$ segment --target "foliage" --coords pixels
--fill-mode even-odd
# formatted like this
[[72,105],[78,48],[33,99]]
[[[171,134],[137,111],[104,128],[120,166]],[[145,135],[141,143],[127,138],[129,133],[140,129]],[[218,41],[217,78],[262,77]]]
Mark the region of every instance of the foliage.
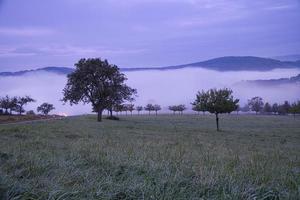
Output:
[[177,111],[181,114],[183,114],[183,111],[186,110],[186,106],[183,104],[179,104],[181,105],[175,105],[167,107],[169,108],[169,110],[173,111],[174,115],[176,111],[177,113]]
[[267,102],[266,102],[263,109],[263,112],[269,114],[272,112],[272,106]]
[[219,132],[219,121],[218,114],[225,113],[229,113],[235,110],[237,105],[239,101],[238,99],[234,99],[232,95],[232,90],[225,88],[223,89],[218,89],[220,90],[215,89],[211,89],[206,92],[204,91],[200,92],[196,95],[196,99],[193,105],[198,105],[209,112],[215,114],[216,118],[217,129]]
[[256,114],[261,111],[262,111],[264,105],[263,100],[261,97],[256,96],[256,97],[251,98],[253,99],[248,100],[248,104],[251,110],[251,111],[255,111],[256,113]]
[[157,112],[161,110],[161,106],[157,104],[153,105],[153,109],[155,112],[157,116]]
[[144,107],[144,111],[145,110],[149,112],[149,116],[152,110],[153,112],[154,110],[154,105],[152,104],[148,104]]
[[54,104],[44,103],[42,104],[41,105],[37,107],[37,112],[40,112],[44,114],[44,115],[48,115],[49,112],[55,109],[56,108],[52,105]]

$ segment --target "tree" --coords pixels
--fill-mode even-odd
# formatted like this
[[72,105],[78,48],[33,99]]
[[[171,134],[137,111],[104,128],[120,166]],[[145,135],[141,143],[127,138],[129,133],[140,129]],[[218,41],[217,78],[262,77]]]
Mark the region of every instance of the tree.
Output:
[[0,107],[4,109],[4,114],[9,114],[8,111],[9,108],[10,110],[11,106],[11,99],[7,94],[6,96],[1,98],[0,101]]
[[177,106],[173,105],[174,106],[169,106],[168,109],[173,112],[174,115],[177,110]]
[[64,96],[63,100],[65,103],[68,102],[72,105],[81,102],[86,104],[91,103],[94,111],[98,113],[97,121],[102,121],[102,113],[104,109],[110,110],[112,116],[113,106],[120,105],[123,101],[128,100],[132,100],[135,93],[136,95],[136,90],[129,87],[124,83],[127,79],[124,74],[120,73],[119,68],[115,65],[109,64],[107,60],[102,61],[100,58],[90,58],[88,59],[80,59],[75,65],[76,68],[75,71],[68,75],[68,80],[66,85],[63,91]]
[[267,102],[266,102],[264,106],[263,111],[264,113],[269,114],[272,112],[272,108],[270,104]]
[[262,98],[257,96],[258,97],[254,97],[250,100],[248,100],[248,104],[251,110],[251,111],[255,111],[257,115],[263,108],[263,104],[264,106],[263,100]]
[[152,110],[153,112],[154,110],[154,106],[151,104],[147,104],[144,109],[149,112],[149,116]]
[[216,118],[217,131],[219,131],[219,114],[224,113],[228,113],[233,112],[235,108],[239,101],[238,99],[234,99],[232,95],[232,90],[225,88],[223,89],[218,89],[220,90],[215,89],[211,89],[206,92],[203,91],[198,93],[196,96],[196,101],[195,99],[194,105],[201,105],[202,103],[202,107],[209,112],[215,114]]
[[295,115],[300,113],[300,101],[297,102],[293,103],[292,103],[290,108],[289,111],[289,112],[293,114],[293,115],[295,119]]
[[20,115],[25,112],[24,108],[23,107],[29,103],[34,102],[35,102],[35,100],[28,96],[24,96],[26,97],[19,97],[17,98],[15,103],[15,107],[11,109],[19,113]]
[[283,115],[289,114],[288,113],[289,111],[291,106],[288,101],[285,101],[284,104],[279,105],[278,108],[278,114]]
[[134,104],[125,104],[123,108],[124,108],[124,110],[126,113],[127,116],[127,112],[128,110],[131,114],[132,116],[132,113],[135,108],[134,109]]
[[136,109],[138,113],[139,116],[140,113],[143,109],[143,107],[141,106],[137,106]]
[[54,104],[45,103],[41,104],[41,105],[37,107],[37,112],[40,112],[44,114],[44,115],[48,115],[49,112],[55,109],[53,105]]
[[277,114],[279,110],[278,104],[276,103],[275,102],[272,106],[272,112],[275,114]]
[[153,109],[155,112],[157,116],[157,113],[160,109],[161,111],[161,106],[156,104],[153,106]]
[[181,115],[182,115],[184,110],[186,110],[186,106],[182,104],[181,104],[177,106],[177,112],[178,110]]

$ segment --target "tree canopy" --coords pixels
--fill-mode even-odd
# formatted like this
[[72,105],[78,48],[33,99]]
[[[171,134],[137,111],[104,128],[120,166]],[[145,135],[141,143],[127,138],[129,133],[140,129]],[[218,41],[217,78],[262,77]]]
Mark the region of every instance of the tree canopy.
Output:
[[223,88],[225,89],[211,89],[207,91],[198,92],[197,96],[196,94],[196,99],[193,104],[195,106],[199,106],[211,113],[215,114],[216,118],[217,129],[219,132],[219,119],[218,115],[222,113],[229,113],[235,110],[239,101],[239,99],[234,99],[232,95],[232,90],[227,88]]
[[56,108],[52,105],[54,104],[44,103],[42,104],[41,105],[37,107],[37,112],[40,112],[44,114],[44,115],[48,115],[49,112],[55,109]]
[[77,104],[80,102],[87,103],[91,103],[93,110],[98,113],[98,121],[102,121],[102,113],[104,109],[108,109],[112,112],[114,106],[122,103],[127,100],[133,100],[133,95],[136,95],[136,90],[126,85],[125,82],[127,79],[124,74],[120,73],[119,68],[115,65],[109,64],[107,60],[102,61],[100,58],[91,58],[87,59],[83,58],[78,61],[75,65],[76,68],[75,71],[68,75],[68,80],[66,85],[63,91],[64,96],[63,101],[71,104]]

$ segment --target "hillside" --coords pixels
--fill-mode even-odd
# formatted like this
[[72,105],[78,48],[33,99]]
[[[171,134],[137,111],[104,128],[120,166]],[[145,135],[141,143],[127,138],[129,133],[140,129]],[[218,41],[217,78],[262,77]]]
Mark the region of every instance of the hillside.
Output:
[[[228,56],[226,57],[221,57],[201,62],[198,62],[180,65],[171,66],[163,67],[150,67],[128,68],[119,68],[124,72],[136,71],[155,70],[171,70],[187,68],[203,68],[211,70],[222,71],[267,71],[279,68],[300,68],[300,61],[281,61],[273,59],[249,56]],[[47,67],[45,68],[41,68],[34,70],[27,70],[15,72],[0,72],[0,76],[19,76],[23,75],[27,73],[38,72],[49,72],[59,74],[69,74],[75,69],[66,67]]]
[[274,79],[264,80],[251,80],[239,82],[242,84],[253,84],[263,86],[275,86],[285,84],[299,84],[300,86],[300,74],[297,74],[299,75],[293,77],[287,78]]

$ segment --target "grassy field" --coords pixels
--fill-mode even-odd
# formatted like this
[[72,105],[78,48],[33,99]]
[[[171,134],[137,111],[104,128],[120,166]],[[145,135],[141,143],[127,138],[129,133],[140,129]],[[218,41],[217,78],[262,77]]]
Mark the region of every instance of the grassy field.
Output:
[[53,121],[14,125],[0,125],[0,199],[100,199],[278,199],[300,199],[300,117],[295,118],[288,116],[247,116],[227,115],[221,116],[220,124],[222,131],[216,132],[214,116],[179,115],[139,116],[123,116],[120,121],[113,121],[105,120],[101,123],[96,122],[96,116],[89,115]]

